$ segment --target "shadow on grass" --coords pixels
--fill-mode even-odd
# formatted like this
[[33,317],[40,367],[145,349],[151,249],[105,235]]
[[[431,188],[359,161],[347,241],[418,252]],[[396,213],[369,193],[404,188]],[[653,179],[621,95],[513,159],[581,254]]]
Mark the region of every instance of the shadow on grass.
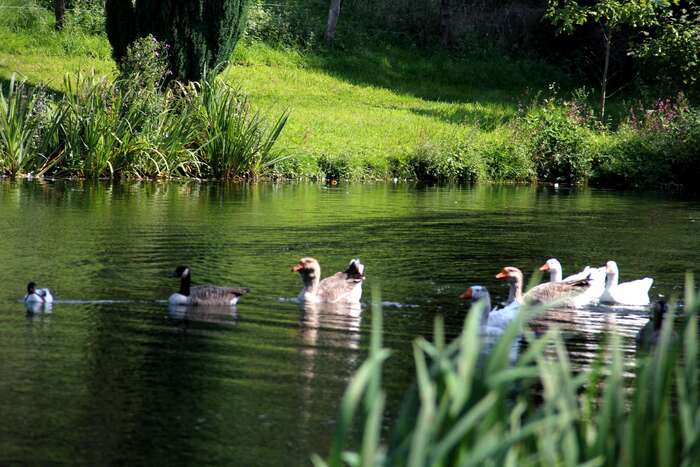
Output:
[[[38,85],[31,82],[28,79],[21,75],[17,74],[15,77],[15,86],[20,83],[22,83],[24,87],[30,94],[38,91],[43,91],[48,96],[53,99],[61,99],[64,95],[64,93],[40,84]],[[4,74],[0,78],[0,88],[4,96],[8,95],[9,90],[12,79]],[[0,70],[7,70],[6,68],[0,65]]]
[[568,78],[562,71],[545,64],[526,59],[518,60],[510,59],[506,55],[495,53],[489,56],[465,57],[450,55],[442,51],[432,53],[415,49],[388,47],[355,50],[351,53],[339,50],[326,50],[309,57],[311,67],[353,84],[385,88],[399,94],[405,94],[429,101],[461,103],[466,102],[478,102],[484,105],[492,104],[512,106],[530,89],[544,89],[552,82],[567,82]]

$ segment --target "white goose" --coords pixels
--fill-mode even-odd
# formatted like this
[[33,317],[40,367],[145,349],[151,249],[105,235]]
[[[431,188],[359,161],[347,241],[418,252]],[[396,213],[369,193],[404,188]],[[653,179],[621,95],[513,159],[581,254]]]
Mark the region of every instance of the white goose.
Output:
[[359,259],[352,259],[345,271],[340,272],[321,280],[321,270],[319,262],[315,259],[310,257],[303,257],[296,265],[292,267],[292,271],[300,274],[304,283],[304,287],[298,297],[299,301],[314,303],[360,303],[362,292],[362,285],[364,278],[364,266]]
[[649,291],[653,283],[653,279],[648,277],[641,279],[619,284],[619,270],[616,261],[607,261],[606,266],[607,282],[604,290],[600,298],[600,302],[608,304],[634,306],[646,306],[650,304]]
[[477,285],[472,285],[459,297],[465,300],[472,300],[473,303],[482,303],[484,307],[481,326],[481,334],[486,335],[500,335],[516,317],[519,309],[520,304],[516,301],[511,302],[503,308],[497,309],[492,309],[490,294],[485,286]]
[[27,292],[22,300],[27,304],[51,304],[53,301],[53,296],[48,288],[36,288],[36,284],[33,282],[29,282],[27,286]]
[[582,280],[587,278],[591,272],[591,266],[586,266],[581,272],[562,278],[563,274],[563,269],[560,262],[554,258],[550,258],[538,269],[542,272],[548,272],[550,276],[550,282],[565,282]]

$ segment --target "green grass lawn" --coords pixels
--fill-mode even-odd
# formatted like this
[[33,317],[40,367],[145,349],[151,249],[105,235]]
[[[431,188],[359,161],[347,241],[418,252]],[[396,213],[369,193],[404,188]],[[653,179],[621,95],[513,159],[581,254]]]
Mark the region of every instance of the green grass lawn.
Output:
[[[507,141],[511,132],[507,124],[516,113],[519,102],[523,102],[552,81],[566,79],[563,74],[541,63],[524,60],[512,61],[499,54],[484,53],[479,56],[459,58],[453,56],[382,46],[366,49],[300,53],[296,50],[276,48],[260,42],[248,43],[241,42],[236,50],[231,66],[222,73],[223,78],[248,93],[256,106],[273,115],[288,109],[291,116],[278,144],[278,149],[308,163],[309,170],[313,170],[314,162],[319,156],[336,157],[362,161],[381,166],[390,157],[401,157],[427,146],[452,146],[468,140],[470,144]],[[43,11],[27,19],[10,18],[4,10],[0,15],[0,76],[6,80],[14,73],[34,84],[44,84],[57,91],[62,90],[64,73],[95,69],[98,74],[115,74],[115,68],[106,38],[68,29],[61,33],[54,32],[48,12]]]
[[542,69],[542,65],[528,62],[508,62],[501,57],[498,61],[470,59],[457,60],[444,55],[429,56],[415,51],[387,47],[367,50],[301,54],[297,51],[276,49],[262,43],[239,44],[232,65],[223,74],[225,79],[242,87],[260,107],[274,110],[289,109],[292,115],[280,143],[282,147],[294,154],[344,156],[374,159],[405,155],[426,144],[449,144],[467,139],[479,139],[485,143],[506,138],[510,133],[508,123],[517,111],[518,103],[528,99],[534,90],[546,87],[548,77],[562,75]]

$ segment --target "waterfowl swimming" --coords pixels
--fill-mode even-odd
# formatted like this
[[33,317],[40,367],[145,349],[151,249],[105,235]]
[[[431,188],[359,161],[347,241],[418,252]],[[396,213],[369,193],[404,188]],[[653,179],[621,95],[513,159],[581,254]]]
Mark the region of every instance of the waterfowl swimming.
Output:
[[650,304],[649,291],[653,283],[653,279],[649,277],[620,284],[619,283],[619,270],[616,261],[608,261],[606,264],[606,271],[607,279],[605,288],[600,298],[600,302],[609,304],[633,306],[645,306]]
[[310,257],[303,257],[291,270],[300,274],[304,283],[304,287],[298,296],[299,301],[322,303],[359,303],[362,295],[362,285],[364,278],[364,266],[359,259],[352,259],[345,271],[340,272],[321,280],[321,270],[319,262],[315,259]]
[[194,306],[213,305],[235,305],[239,301],[240,297],[249,292],[249,288],[219,287],[221,286],[207,285],[191,286],[191,269],[187,266],[178,266],[174,272],[173,277],[180,277],[180,291],[171,295],[168,300],[170,305],[190,305]]
[[602,269],[593,269],[590,275],[586,279],[564,282],[550,282],[537,285],[524,294],[522,293],[524,279],[521,271],[514,267],[505,267],[496,275],[496,279],[507,280],[510,286],[508,303],[514,302],[531,304],[544,304],[559,301],[558,307],[578,307],[583,306],[598,298],[603,287]]
[[36,284],[33,282],[29,282],[27,286],[27,292],[24,297],[23,301],[28,304],[38,303],[43,304],[53,303],[53,296],[48,288],[36,288]]
[[[644,350],[647,350],[658,344],[661,338],[664,316],[668,310],[668,304],[663,296],[659,296],[653,307],[649,322],[639,331],[635,339],[638,347]],[[671,331],[671,338],[677,338],[675,331]]]
[[503,308],[497,309],[491,309],[491,300],[489,292],[485,286],[477,285],[472,285],[459,298],[466,300],[471,300],[474,304],[481,303],[484,308],[482,316],[481,333],[489,335],[502,334],[509,324],[517,315],[520,305],[517,301],[513,301]]
[[542,272],[548,272],[550,276],[550,282],[559,282],[563,281],[567,282],[572,281],[582,280],[587,278],[591,271],[591,266],[586,266],[581,272],[562,278],[563,274],[563,269],[560,262],[554,258],[549,258],[538,270]]

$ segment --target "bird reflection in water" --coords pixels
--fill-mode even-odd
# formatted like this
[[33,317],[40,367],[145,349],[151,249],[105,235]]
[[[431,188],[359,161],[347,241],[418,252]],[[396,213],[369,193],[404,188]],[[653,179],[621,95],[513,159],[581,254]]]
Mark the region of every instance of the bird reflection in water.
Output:
[[238,321],[238,312],[236,306],[222,305],[194,306],[180,305],[168,305],[168,314],[171,319],[183,322],[199,322],[223,325],[237,325]]

